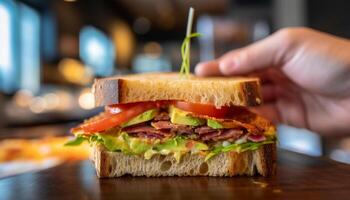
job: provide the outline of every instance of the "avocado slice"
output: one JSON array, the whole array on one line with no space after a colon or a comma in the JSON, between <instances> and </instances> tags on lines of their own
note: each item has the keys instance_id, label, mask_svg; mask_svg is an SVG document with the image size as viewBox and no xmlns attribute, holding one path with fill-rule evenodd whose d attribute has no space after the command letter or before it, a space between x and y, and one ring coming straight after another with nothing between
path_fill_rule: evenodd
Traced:
<instances>
[{"instance_id":1,"label":"avocado slice","mask_svg":"<svg viewBox=\"0 0 350 200\"><path fill-rule=\"evenodd\" d=\"M152 144L148 143L143 140L139 138L130 137L126 132L122 132L119 136L104 134L97 134L98 137L101 138L102 142L107 149L111 151L121 151L127 154L136 154L138 155L143 153L147 151L152 148Z\"/></svg>"},{"instance_id":2,"label":"avocado slice","mask_svg":"<svg viewBox=\"0 0 350 200\"><path fill-rule=\"evenodd\" d=\"M170 152L179 151L186 151L187 149L185 145L186 144L186 140L179 137L178 137L171 139L166 141L166 142L159 144L156 147L156 149L161 152L161 151L165 150Z\"/></svg>"},{"instance_id":3,"label":"avocado slice","mask_svg":"<svg viewBox=\"0 0 350 200\"><path fill-rule=\"evenodd\" d=\"M144 153L149 150L152 149L152 145L145 142L138 138L131 138L129 141L129 146L132 152L136 154L140 154Z\"/></svg>"},{"instance_id":4,"label":"avocado slice","mask_svg":"<svg viewBox=\"0 0 350 200\"><path fill-rule=\"evenodd\" d=\"M179 109L173 106L170 106L169 109L169 113L171 121L173 124L177 124L195 126L199 126L205 124L206 120L190 116L190 113Z\"/></svg>"},{"instance_id":5,"label":"avocado slice","mask_svg":"<svg viewBox=\"0 0 350 200\"><path fill-rule=\"evenodd\" d=\"M216 120L208 119L207 121L207 125L212 128L215 129L221 129L225 127L217 121Z\"/></svg>"},{"instance_id":6,"label":"avocado slice","mask_svg":"<svg viewBox=\"0 0 350 200\"><path fill-rule=\"evenodd\" d=\"M130 153L130 149L126 141L125 140L125 136L129 136L127 134L123 133L122 134L116 137L115 135L101 134L97 134L95 135L99 138L96 140L98 140L102 141L105 147L110 151L121 151L125 153Z\"/></svg>"},{"instance_id":7,"label":"avocado slice","mask_svg":"<svg viewBox=\"0 0 350 200\"><path fill-rule=\"evenodd\" d=\"M156 109L153 109L146 111L143 113L122 124L121 125L122 128L133 125L137 124L151 120L158 114L158 110Z\"/></svg>"}]
</instances>

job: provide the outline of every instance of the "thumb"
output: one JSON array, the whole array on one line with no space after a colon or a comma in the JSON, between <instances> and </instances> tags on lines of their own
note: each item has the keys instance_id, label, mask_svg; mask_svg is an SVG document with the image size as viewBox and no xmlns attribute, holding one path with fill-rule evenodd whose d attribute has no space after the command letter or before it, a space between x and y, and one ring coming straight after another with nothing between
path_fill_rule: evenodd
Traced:
<instances>
[{"instance_id":1,"label":"thumb","mask_svg":"<svg viewBox=\"0 0 350 200\"><path fill-rule=\"evenodd\" d=\"M252 44L246 47L232 51L224 55L218 59L219 69L222 74L227 75L245 74L260 70L271 67L282 66L286 57L286 52L290 51L288 45L282 45L293 41L284 41L280 34L278 32L258 42Z\"/></svg>"}]
</instances>

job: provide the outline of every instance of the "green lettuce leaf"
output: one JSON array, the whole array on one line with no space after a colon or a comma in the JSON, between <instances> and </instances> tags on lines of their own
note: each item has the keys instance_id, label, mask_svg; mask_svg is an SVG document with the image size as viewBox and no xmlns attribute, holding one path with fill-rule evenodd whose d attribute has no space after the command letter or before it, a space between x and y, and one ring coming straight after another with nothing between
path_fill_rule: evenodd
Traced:
<instances>
[{"instance_id":1,"label":"green lettuce leaf","mask_svg":"<svg viewBox=\"0 0 350 200\"><path fill-rule=\"evenodd\" d=\"M253 142L249 142L238 144L234 143L226 146L221 145L210 149L207 144L201 142L188 139L182 136L177 136L162 142L160 140L156 140L150 141L146 139L138 138L129 136L126 132L122 132L117 134L101 134L97 133L90 136L85 136L79 135L73 140L66 143L65 146L76 146L81 144L84 140L88 140L90 144L103 144L108 151L118 152L122 152L128 155L143 155L146 159L150 159L153 155L158 154L167 155L172 154L175 158L177 162L180 162L182 155L191 152L191 153L206 152L205 162L213 157L221 153L232 151L239 153L244 152L250 150L255 150L259 149L262 145L274 143L276 142L275 139L265 141L257 143Z\"/></svg>"},{"instance_id":2,"label":"green lettuce leaf","mask_svg":"<svg viewBox=\"0 0 350 200\"><path fill-rule=\"evenodd\" d=\"M93 135L89 138L90 143L98 143L103 145L110 151L119 151L129 155L143 155L146 159L150 159L153 155L158 154L166 155L173 154L178 163L180 160L182 155L188 152L192 152L196 153L200 151L205 151L209 149L207 145L203 143L187 139L183 137L179 136L169 139L161 143L160 140L155 140L151 142L145 139L137 138L129 136L126 132L123 132L118 135L98 134Z\"/></svg>"},{"instance_id":3,"label":"green lettuce leaf","mask_svg":"<svg viewBox=\"0 0 350 200\"><path fill-rule=\"evenodd\" d=\"M64 146L77 146L83 143L86 139L83 137L79 135L76 137L76 138L65 143Z\"/></svg>"},{"instance_id":4,"label":"green lettuce leaf","mask_svg":"<svg viewBox=\"0 0 350 200\"><path fill-rule=\"evenodd\" d=\"M250 150L255 150L259 149L262 145L274 143L276 141L264 141L262 142L257 143L253 142L248 142L240 144L233 144L226 146L220 146L216 147L208 153L205 159L205 161L206 161L215 156L221 153L232 151L234 151L238 153L244 152Z\"/></svg>"}]
</instances>

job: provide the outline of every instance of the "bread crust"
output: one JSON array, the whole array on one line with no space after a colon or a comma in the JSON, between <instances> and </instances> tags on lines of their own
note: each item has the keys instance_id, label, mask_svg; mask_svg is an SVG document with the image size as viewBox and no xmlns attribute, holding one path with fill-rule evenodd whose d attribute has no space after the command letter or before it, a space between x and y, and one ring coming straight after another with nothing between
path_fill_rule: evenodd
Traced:
<instances>
[{"instance_id":1,"label":"bread crust","mask_svg":"<svg viewBox=\"0 0 350 200\"><path fill-rule=\"evenodd\" d=\"M238 77L231 78L217 77L206 78L196 77L192 75L188 78L180 77L178 73L146 73L134 75L110 77L111 78L96 79L93 86L96 106L104 106L113 104L137 102L142 101L171 100L181 100L196 103L213 104L218 107L235 105L238 106L253 106L262 104L262 99L260 89L260 82L258 78Z\"/></svg>"},{"instance_id":2,"label":"bread crust","mask_svg":"<svg viewBox=\"0 0 350 200\"><path fill-rule=\"evenodd\" d=\"M128 155L118 152L110 152L100 145L93 146L93 159L96 170L97 176L101 178L110 177L119 177L128 174L135 176L145 176L149 177L168 176L226 176L230 177L240 175L245 175L252 176L256 175L269 176L275 175L276 171L276 144L267 144L254 151L247 151L242 153L230 152L222 153L205 162L204 157L197 154L193 155L189 154L184 155L180 162L178 164L171 155L167 156L157 155L153 156L150 160L146 160L142 157L133 155Z\"/></svg>"}]
</instances>

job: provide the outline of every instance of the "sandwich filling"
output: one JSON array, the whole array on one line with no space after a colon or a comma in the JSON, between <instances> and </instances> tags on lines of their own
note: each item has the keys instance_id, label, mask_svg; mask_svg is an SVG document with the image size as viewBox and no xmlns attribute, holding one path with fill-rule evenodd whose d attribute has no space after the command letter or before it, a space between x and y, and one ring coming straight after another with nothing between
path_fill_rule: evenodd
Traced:
<instances>
[{"instance_id":1,"label":"sandwich filling","mask_svg":"<svg viewBox=\"0 0 350 200\"><path fill-rule=\"evenodd\" d=\"M103 145L108 151L121 152L130 155L135 155L142 156L146 159L150 159L154 155L158 154L165 155L173 155L178 162L181 160L181 156L187 153L203 155L206 161L220 153L233 151L239 153L250 150L255 150L263 145L268 144L275 143L276 139L275 134L275 127L267 120L251 112L246 108L233 106L217 108L212 105L192 103L177 101L156 101L114 105L106 107L104 112L86 121L71 131L76 136L75 140L70 141L67 145L78 145L84 141L88 141L92 145Z\"/></svg>"}]
</instances>

